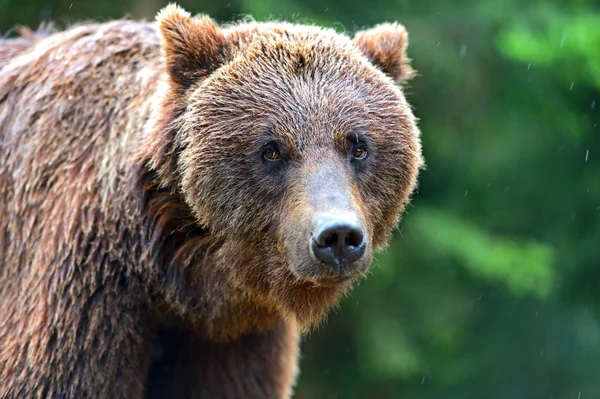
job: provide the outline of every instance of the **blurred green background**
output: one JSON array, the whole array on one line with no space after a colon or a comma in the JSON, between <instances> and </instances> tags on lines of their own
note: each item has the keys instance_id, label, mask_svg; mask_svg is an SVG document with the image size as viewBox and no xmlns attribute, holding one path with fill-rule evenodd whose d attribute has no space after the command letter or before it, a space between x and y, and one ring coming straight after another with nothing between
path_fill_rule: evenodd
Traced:
<instances>
[{"instance_id":1,"label":"blurred green background","mask_svg":"<svg viewBox=\"0 0 600 399\"><path fill-rule=\"evenodd\" d=\"M397 20L407 26L411 39L409 53L419 74L405 90L419 117L428 167L421 175L420 188L389 249L378 256L372 274L329 319L328 324L305 339L296 398L544 398L600 399L600 89L600 3L590 0L515 1L355 0L342 1L326 0L183 0L179 3L193 13L207 13L222 22L250 13L257 19L285 19L328 26L349 33L380 22ZM43 20L56 20L59 27L89 19L104 20L117 17L150 18L167 2L160 0L55 1L41 0L0 0L0 31L9 34L15 23L35 27Z\"/></svg>"}]
</instances>

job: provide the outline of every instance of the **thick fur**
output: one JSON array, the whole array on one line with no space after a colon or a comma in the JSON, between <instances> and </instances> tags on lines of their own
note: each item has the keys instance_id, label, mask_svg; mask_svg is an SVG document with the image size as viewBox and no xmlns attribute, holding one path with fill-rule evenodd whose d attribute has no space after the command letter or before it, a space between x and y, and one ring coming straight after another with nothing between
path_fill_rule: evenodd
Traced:
<instances>
[{"instance_id":1,"label":"thick fur","mask_svg":"<svg viewBox=\"0 0 600 399\"><path fill-rule=\"evenodd\" d=\"M359 33L355 42L330 30L284 23L246 23L219 28L208 17L193 17L173 5L160 12L156 24L123 21L85 25L46 37L26 31L21 39L0 40L0 344L0 398L33 397L112 397L289 398L296 376L298 333L316 326L365 270L372 252L385 245L414 188L422 162L418 129L400 88L394 85L412 74L406 60L406 32L397 25ZM369 248L362 267L344 283L322 283L301 239L322 187L335 187L365 222ZM286 163L277 172L264 165L259 152L266 139L279 141ZM369 142L369 160L358 170L344 156L355 137Z\"/></svg>"},{"instance_id":2,"label":"thick fur","mask_svg":"<svg viewBox=\"0 0 600 399\"><path fill-rule=\"evenodd\" d=\"M297 329L294 323L281 323L266 332L247 334L237 340L221 343L216 343L195 339L177 326L162 325L159 340L162 344L157 349L156 358L150 373L150 383L149 398L246 398L253 399L290 397L293 382L296 377L297 369L295 365L298 352Z\"/></svg>"},{"instance_id":3,"label":"thick fur","mask_svg":"<svg viewBox=\"0 0 600 399\"><path fill-rule=\"evenodd\" d=\"M34 32L27 28L21 26L17 31L19 37L12 39L0 38L0 69L13 58L26 51L32 48L38 41L54 32L52 25L46 24L41 26L38 30Z\"/></svg>"}]
</instances>

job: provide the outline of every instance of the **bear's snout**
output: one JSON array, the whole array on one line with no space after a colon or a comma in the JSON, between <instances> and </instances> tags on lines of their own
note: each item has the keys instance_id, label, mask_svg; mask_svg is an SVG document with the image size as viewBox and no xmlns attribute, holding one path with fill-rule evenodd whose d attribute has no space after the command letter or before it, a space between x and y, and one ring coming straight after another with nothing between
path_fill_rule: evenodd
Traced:
<instances>
[{"instance_id":1,"label":"bear's snout","mask_svg":"<svg viewBox=\"0 0 600 399\"><path fill-rule=\"evenodd\" d=\"M288 197L295 199L288 207L294 210L293 214L283 225L282 234L290 266L294 274L301 279L310 281L320 286L337 285L362 276L370 265L372 257L372 240L370 226L364 216L364 206L358 191L353 185L353 177L345 167L345 163L335 156L322 151L321 157L316 156L300 170L292 180L295 194Z\"/></svg>"},{"instance_id":2,"label":"bear's snout","mask_svg":"<svg viewBox=\"0 0 600 399\"><path fill-rule=\"evenodd\" d=\"M366 247L364 229L357 214L349 211L339 211L337 212L323 212L315 215L313 219L313 229L311 234L310 249L314 257L319 261L331 266L336 270L344 274L352 268L352 264L364 255Z\"/></svg>"}]
</instances>

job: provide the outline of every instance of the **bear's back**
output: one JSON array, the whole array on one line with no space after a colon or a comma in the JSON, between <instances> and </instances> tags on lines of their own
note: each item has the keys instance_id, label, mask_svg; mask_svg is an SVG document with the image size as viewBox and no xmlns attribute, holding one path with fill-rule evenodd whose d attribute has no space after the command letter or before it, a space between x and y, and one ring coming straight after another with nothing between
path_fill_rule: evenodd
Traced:
<instances>
[{"instance_id":1,"label":"bear's back","mask_svg":"<svg viewBox=\"0 0 600 399\"><path fill-rule=\"evenodd\" d=\"M159 76L160 54L159 38L154 24L125 21L84 25L27 42L21 39L5 40L0 42L0 78L0 210L0 238L6 245L0 246L0 259L20 259L19 265L2 265L5 273L13 273L29 265L52 263L39 260L40 252L33 249L42 241L50 252L68 237L75 239L76 231L82 231L81 224L92 223L95 214L110 217L109 209L116 213L119 203L129 196L127 174L133 165L141 130L148 116L152 96Z\"/></svg>"},{"instance_id":2,"label":"bear's back","mask_svg":"<svg viewBox=\"0 0 600 399\"><path fill-rule=\"evenodd\" d=\"M89 145L80 141L97 141L105 139L115 130L110 124L121 121L124 112L135 111L145 106L150 94L148 90L157 79L159 62L159 42L155 25L125 21L111 23L84 25L34 40L13 39L0 42L0 56L5 54L6 58L0 64L0 134L4 153L16 146L27 147L19 149L27 152L39 141L66 140L60 144L63 151L74 150L81 145L89 150ZM78 142L67 148L70 139Z\"/></svg>"}]
</instances>

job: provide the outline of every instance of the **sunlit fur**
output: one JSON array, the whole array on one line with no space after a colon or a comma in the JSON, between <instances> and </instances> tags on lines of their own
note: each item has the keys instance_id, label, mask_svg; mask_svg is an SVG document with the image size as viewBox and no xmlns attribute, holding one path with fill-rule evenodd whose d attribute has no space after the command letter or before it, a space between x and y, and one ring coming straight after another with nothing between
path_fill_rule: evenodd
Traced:
<instances>
[{"instance_id":1,"label":"sunlit fur","mask_svg":"<svg viewBox=\"0 0 600 399\"><path fill-rule=\"evenodd\" d=\"M193 17L173 5L160 12L156 24L124 21L84 25L56 34L24 32L21 38L0 40L0 338L0 397L141 397L150 389L151 398L192 393L199 397L289 398L296 375L298 333L315 326L365 272L373 251L385 245L414 188L422 162L418 128L399 84L413 75L406 57L407 33L398 24L386 24L358 33L355 40L323 28L282 23L241 23L219 28L208 17ZM319 271L302 244L313 208L311 189L334 183L347 194L366 226L369 250L355 280L330 286L298 274L297 270ZM169 346L173 339L164 341L176 373L163 373L160 363L152 366L157 378L146 378L153 362L150 350L166 320L176 320L165 336L176 337L182 345ZM258 152L266 134L286 146L285 169L278 175L267 173ZM346 157L349 136L367 139L370 151L363 170L355 171ZM208 373L206 364L222 364Z\"/></svg>"}]
</instances>

